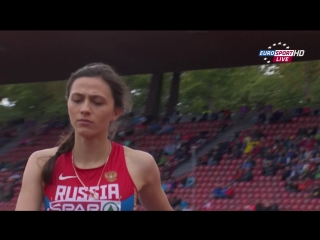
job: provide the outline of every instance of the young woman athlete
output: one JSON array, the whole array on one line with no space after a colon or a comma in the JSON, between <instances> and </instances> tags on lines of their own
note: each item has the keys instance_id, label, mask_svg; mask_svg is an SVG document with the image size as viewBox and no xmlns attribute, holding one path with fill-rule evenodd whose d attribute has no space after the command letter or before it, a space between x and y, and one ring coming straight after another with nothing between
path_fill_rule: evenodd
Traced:
<instances>
[{"instance_id":1,"label":"young woman athlete","mask_svg":"<svg viewBox=\"0 0 320 240\"><path fill-rule=\"evenodd\" d=\"M21 190L15 210L40 210L43 202L47 211L133 211L138 197L145 210L173 211L161 186L160 175L155 161L151 155L145 152L131 149L111 141L111 129L115 120L131 109L130 94L125 84L112 68L104 64L90 64L78 70L72 74L67 84L66 94L68 110L72 131L62 142L58 147L36 151L30 156L24 173Z\"/></svg>"}]
</instances>

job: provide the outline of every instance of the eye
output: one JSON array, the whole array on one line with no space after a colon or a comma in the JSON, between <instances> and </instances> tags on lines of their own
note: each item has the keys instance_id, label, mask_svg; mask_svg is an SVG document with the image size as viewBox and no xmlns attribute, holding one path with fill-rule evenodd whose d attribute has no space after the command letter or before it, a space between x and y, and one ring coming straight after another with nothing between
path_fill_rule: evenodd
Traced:
<instances>
[{"instance_id":1,"label":"eye","mask_svg":"<svg viewBox=\"0 0 320 240\"><path fill-rule=\"evenodd\" d=\"M103 103L99 102L94 102L94 104L98 106L103 105Z\"/></svg>"},{"instance_id":2,"label":"eye","mask_svg":"<svg viewBox=\"0 0 320 240\"><path fill-rule=\"evenodd\" d=\"M82 101L79 99L72 99L72 101L76 103L80 103Z\"/></svg>"}]
</instances>

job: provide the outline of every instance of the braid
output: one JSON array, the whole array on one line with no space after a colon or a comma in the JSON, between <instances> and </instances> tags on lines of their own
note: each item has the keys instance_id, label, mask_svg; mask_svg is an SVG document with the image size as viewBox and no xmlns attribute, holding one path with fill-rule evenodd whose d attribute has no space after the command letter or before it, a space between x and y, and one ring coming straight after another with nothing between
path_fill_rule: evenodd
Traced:
<instances>
[{"instance_id":1,"label":"braid","mask_svg":"<svg viewBox=\"0 0 320 240\"><path fill-rule=\"evenodd\" d=\"M52 180L52 175L54 170L55 164L57 160L61 155L70 151L73 149L75 140L75 133L73 129L69 134L61 143L57 151L54 156L50 157L46 163L44 165L42 172L42 179L45 185L51 184Z\"/></svg>"}]
</instances>

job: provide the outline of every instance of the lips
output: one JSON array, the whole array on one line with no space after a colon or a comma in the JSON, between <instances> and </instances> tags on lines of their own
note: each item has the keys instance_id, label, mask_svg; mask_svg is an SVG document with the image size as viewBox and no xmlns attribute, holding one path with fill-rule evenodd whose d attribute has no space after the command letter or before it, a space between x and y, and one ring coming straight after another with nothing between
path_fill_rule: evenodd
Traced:
<instances>
[{"instance_id":1,"label":"lips","mask_svg":"<svg viewBox=\"0 0 320 240\"><path fill-rule=\"evenodd\" d=\"M84 119L81 119L77 121L81 122L92 123L91 121Z\"/></svg>"}]
</instances>

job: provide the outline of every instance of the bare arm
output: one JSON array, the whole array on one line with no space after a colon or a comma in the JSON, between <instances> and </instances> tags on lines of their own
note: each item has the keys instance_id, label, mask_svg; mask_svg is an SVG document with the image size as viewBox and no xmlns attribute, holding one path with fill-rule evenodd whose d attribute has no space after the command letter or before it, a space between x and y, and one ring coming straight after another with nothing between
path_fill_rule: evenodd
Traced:
<instances>
[{"instance_id":1,"label":"bare arm","mask_svg":"<svg viewBox=\"0 0 320 240\"><path fill-rule=\"evenodd\" d=\"M151 211L174 211L170 205L166 195L162 188L161 184L160 173L158 167L155 162L152 156L146 153L143 157L144 159L143 176L145 176L145 183L139 193L139 197L140 201L145 209Z\"/></svg>"},{"instance_id":2,"label":"bare arm","mask_svg":"<svg viewBox=\"0 0 320 240\"><path fill-rule=\"evenodd\" d=\"M43 155L38 152L34 152L30 157L26 166L23 177L22 184L21 188L16 207L16 211L37 211L41 210L42 200L43 202L43 190L41 176L42 166L39 166L38 160L41 155Z\"/></svg>"}]
</instances>

